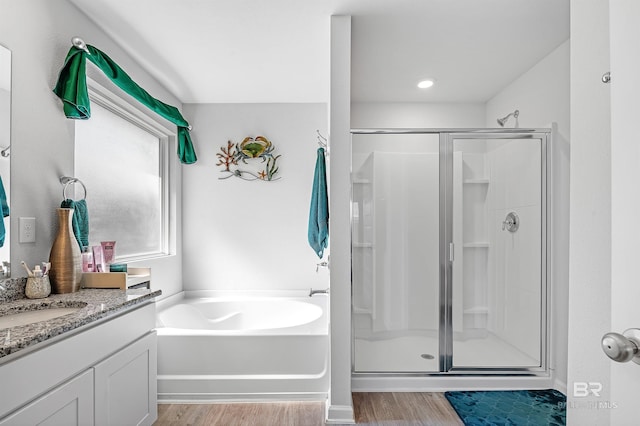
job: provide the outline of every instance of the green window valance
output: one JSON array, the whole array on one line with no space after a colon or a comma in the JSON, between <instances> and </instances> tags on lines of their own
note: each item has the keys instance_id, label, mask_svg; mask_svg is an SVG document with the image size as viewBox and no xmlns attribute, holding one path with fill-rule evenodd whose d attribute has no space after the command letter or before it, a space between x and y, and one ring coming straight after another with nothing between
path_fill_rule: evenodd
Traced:
<instances>
[{"instance_id":1,"label":"green window valance","mask_svg":"<svg viewBox=\"0 0 640 426\"><path fill-rule=\"evenodd\" d=\"M83 50L74 46L70 48L58 78L57 83L53 91L63 102L63 107L66 117L73 119L89 119L91 114L89 96L86 81L86 59L88 59L104 72L117 86L149 108L169 121L177 125L178 157L183 164L191 164L196 162L197 158L192 143L189 132L190 125L183 117L177 108L166 104L154 98L136 83L111 59L105 54L91 45L86 45L87 50Z\"/></svg>"}]
</instances>

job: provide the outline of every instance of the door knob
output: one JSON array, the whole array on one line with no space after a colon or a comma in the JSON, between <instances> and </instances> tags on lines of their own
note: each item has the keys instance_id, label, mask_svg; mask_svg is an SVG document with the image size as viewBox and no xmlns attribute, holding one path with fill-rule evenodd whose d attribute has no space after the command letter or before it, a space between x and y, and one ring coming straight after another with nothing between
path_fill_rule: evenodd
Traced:
<instances>
[{"instance_id":1,"label":"door knob","mask_svg":"<svg viewBox=\"0 0 640 426\"><path fill-rule=\"evenodd\" d=\"M627 362L633 360L634 363L640 364L640 329L632 328L627 330L622 334L611 332L604 335L601 342L602 348L606 355L613 360L619 362Z\"/></svg>"}]
</instances>

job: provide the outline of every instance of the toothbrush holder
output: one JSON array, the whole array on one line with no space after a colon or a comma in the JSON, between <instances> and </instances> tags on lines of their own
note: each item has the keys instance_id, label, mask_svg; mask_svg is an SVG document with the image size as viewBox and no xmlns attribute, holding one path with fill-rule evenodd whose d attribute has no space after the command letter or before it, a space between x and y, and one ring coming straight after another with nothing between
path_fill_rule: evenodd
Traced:
<instances>
[{"instance_id":1,"label":"toothbrush holder","mask_svg":"<svg viewBox=\"0 0 640 426\"><path fill-rule=\"evenodd\" d=\"M42 277L28 277L25 289L25 294L27 298L32 299L36 299L48 297L51 292L51 287L48 274L44 276Z\"/></svg>"}]
</instances>

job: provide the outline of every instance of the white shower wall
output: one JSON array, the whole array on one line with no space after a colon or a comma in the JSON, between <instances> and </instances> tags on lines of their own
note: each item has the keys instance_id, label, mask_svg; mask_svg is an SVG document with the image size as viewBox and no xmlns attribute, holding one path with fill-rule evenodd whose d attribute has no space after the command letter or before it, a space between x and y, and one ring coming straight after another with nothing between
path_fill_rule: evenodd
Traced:
<instances>
[{"instance_id":1,"label":"white shower wall","mask_svg":"<svg viewBox=\"0 0 640 426\"><path fill-rule=\"evenodd\" d=\"M373 331L421 329L438 330L438 310L424 307L436 308L439 297L439 213L437 200L439 199L438 168L439 155L435 153L408 154L404 153L373 153L374 173L375 233L376 237L374 245L376 252L375 270Z\"/></svg>"},{"instance_id":2,"label":"white shower wall","mask_svg":"<svg viewBox=\"0 0 640 426\"><path fill-rule=\"evenodd\" d=\"M489 329L494 333L534 359L539 359L540 354L541 288L540 282L541 274L541 151L539 141L521 140L489 141L487 157L490 171L489 200L489 234L490 242L489 277L489 298L490 304ZM515 212L518 216L520 225L517 231L512 233L502 229L502 223L509 212Z\"/></svg>"},{"instance_id":3,"label":"white shower wall","mask_svg":"<svg viewBox=\"0 0 640 426\"><path fill-rule=\"evenodd\" d=\"M382 333L389 335L400 335L410 330L438 330L439 275L439 159L437 135L354 135L353 152L353 232L353 282L354 326L361 334Z\"/></svg>"},{"instance_id":4,"label":"white shower wall","mask_svg":"<svg viewBox=\"0 0 640 426\"><path fill-rule=\"evenodd\" d=\"M460 339L485 338L491 334L520 351L533 360L539 360L541 329L541 210L541 146L538 140L472 140L459 139L454 141L453 238L456 248L453 270L453 330ZM520 221L520 228L513 233L503 229L503 223L510 212L516 212ZM454 356L458 344L454 342Z\"/></svg>"}]
</instances>

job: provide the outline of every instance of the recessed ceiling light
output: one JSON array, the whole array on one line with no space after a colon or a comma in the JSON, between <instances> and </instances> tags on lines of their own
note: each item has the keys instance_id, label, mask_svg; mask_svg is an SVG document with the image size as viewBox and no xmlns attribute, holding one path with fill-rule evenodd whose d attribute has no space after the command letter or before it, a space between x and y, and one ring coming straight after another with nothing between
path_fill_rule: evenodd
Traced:
<instances>
[{"instance_id":1,"label":"recessed ceiling light","mask_svg":"<svg viewBox=\"0 0 640 426\"><path fill-rule=\"evenodd\" d=\"M421 81L417 84L418 88L425 89L430 87L434 85L435 80L433 79L426 79Z\"/></svg>"}]
</instances>

